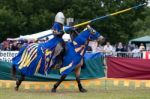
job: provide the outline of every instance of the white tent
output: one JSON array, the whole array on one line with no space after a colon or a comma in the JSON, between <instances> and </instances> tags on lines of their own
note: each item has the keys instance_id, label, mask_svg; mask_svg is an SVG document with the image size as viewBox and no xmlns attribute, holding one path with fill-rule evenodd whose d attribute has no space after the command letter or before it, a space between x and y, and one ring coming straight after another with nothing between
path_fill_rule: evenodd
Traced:
<instances>
[{"instance_id":1,"label":"white tent","mask_svg":"<svg viewBox=\"0 0 150 99\"><path fill-rule=\"evenodd\" d=\"M35 40L42 37L46 37L48 36L46 35L51 35L47 37L51 38L53 38L53 35L50 34L52 34L52 30L45 30L47 31L43 31L38 33L27 35L22 36L24 35L20 35L20 37L14 38L7 38L7 40L23 40L21 39L30 40Z\"/></svg>"},{"instance_id":2,"label":"white tent","mask_svg":"<svg viewBox=\"0 0 150 99\"><path fill-rule=\"evenodd\" d=\"M50 39L51 39L55 36L52 35L53 31L51 30L52 29L48 30L37 33L29 35L25 35L23 36L21 35L20 37L16 38L7 38L7 40L23 40L21 39L30 40L36 40L36 39L48 37ZM67 41L71 39L69 34L64 34L63 37L64 40Z\"/></svg>"},{"instance_id":3,"label":"white tent","mask_svg":"<svg viewBox=\"0 0 150 99\"><path fill-rule=\"evenodd\" d=\"M21 39L34 39L32 40L37 39L43 37L47 37L45 36L49 35L51 36L47 36L50 38L54 38L52 37L54 36L49 34L52 34L52 30L48 30L44 31L37 33L29 35L22 36L22 35L18 38Z\"/></svg>"}]
</instances>

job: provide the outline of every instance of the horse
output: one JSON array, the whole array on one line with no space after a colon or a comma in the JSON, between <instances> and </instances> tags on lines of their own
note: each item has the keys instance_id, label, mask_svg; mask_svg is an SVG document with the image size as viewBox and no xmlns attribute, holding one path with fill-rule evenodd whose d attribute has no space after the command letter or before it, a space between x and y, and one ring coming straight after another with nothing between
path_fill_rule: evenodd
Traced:
<instances>
[{"instance_id":1,"label":"horse","mask_svg":"<svg viewBox=\"0 0 150 99\"><path fill-rule=\"evenodd\" d=\"M21 73L21 78L16 80L16 85L15 90L18 91L19 87L24 79L25 81L25 76L30 76L35 74L36 73L44 74L51 71L50 70L57 64L57 58L58 52L56 56L56 51L54 50L58 47L60 46L58 45L56 45L59 40L54 38L55 39L50 40L46 43L36 44L32 44L27 46L21 50L20 51L17 56L13 59L13 64L12 69L13 77L15 77L16 69L18 69ZM59 69L60 69L61 78L55 83L51 91L52 92L56 92L57 87L61 84L61 82L65 80L66 76L73 71L74 71L76 76L76 80L78 84L79 91L82 92L87 92L87 90L83 88L83 87L80 80L80 74L81 68L83 65L83 57L87 49L88 44L90 40L102 39L101 38L100 33L96 32L94 29L89 26L87 26L87 28L81 32L78 36L73 39L72 42L67 42L65 46L65 50L66 49L63 59L63 62Z\"/></svg>"}]
</instances>

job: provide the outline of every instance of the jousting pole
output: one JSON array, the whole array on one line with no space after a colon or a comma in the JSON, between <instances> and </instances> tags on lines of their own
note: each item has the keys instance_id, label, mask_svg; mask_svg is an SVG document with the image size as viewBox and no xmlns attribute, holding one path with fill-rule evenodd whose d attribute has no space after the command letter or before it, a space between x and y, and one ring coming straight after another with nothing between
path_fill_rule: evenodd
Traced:
<instances>
[{"instance_id":1,"label":"jousting pole","mask_svg":"<svg viewBox=\"0 0 150 99\"><path fill-rule=\"evenodd\" d=\"M140 4L136 6L135 6L122 10L109 14L99 17L93 19L88 21L83 22L79 24L75 25L71 27L64 27L64 30L65 32L72 29L73 28L77 28L81 26L89 24L95 21L104 19L108 17L117 15L123 13L124 13L131 10L136 9L145 5L147 4L145 2L144 4ZM39 39L52 35L54 35L52 33L50 34L48 34L42 37L36 38Z\"/></svg>"}]
</instances>

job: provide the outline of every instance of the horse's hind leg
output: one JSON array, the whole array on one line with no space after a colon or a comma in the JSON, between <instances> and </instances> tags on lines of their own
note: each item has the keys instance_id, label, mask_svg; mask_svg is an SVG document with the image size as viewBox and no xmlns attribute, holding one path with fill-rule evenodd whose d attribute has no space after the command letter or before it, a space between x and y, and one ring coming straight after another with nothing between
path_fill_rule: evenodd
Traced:
<instances>
[{"instance_id":1,"label":"horse's hind leg","mask_svg":"<svg viewBox=\"0 0 150 99\"><path fill-rule=\"evenodd\" d=\"M25 79L25 75L21 74L21 75L20 79L17 79L16 81L16 85L15 90L18 91L20 84L21 86L22 81L26 80Z\"/></svg>"},{"instance_id":2,"label":"horse's hind leg","mask_svg":"<svg viewBox=\"0 0 150 99\"><path fill-rule=\"evenodd\" d=\"M81 67L77 67L75 70L76 80L78 84L79 91L82 92L87 92L87 90L83 88L83 87L80 80L80 75Z\"/></svg>"},{"instance_id":3,"label":"horse's hind leg","mask_svg":"<svg viewBox=\"0 0 150 99\"><path fill-rule=\"evenodd\" d=\"M66 78L66 75L62 75L60 79L56 82L56 85L55 83L51 91L52 92L56 92L57 87L59 86L62 81Z\"/></svg>"},{"instance_id":4,"label":"horse's hind leg","mask_svg":"<svg viewBox=\"0 0 150 99\"><path fill-rule=\"evenodd\" d=\"M12 65L12 67L11 71L13 79L17 80L16 79L16 70L15 65Z\"/></svg>"}]
</instances>

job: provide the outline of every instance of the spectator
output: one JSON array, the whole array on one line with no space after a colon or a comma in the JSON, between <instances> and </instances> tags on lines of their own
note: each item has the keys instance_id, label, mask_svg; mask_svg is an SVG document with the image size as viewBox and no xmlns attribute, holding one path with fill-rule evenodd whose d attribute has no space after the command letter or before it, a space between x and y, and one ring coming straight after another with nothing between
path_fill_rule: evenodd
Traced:
<instances>
[{"instance_id":1,"label":"spectator","mask_svg":"<svg viewBox=\"0 0 150 99\"><path fill-rule=\"evenodd\" d=\"M140 57L141 55L140 54L140 50L136 44L135 49L132 50L133 56L134 57Z\"/></svg>"},{"instance_id":2,"label":"spectator","mask_svg":"<svg viewBox=\"0 0 150 99\"><path fill-rule=\"evenodd\" d=\"M150 47L147 47L147 51L150 51Z\"/></svg>"},{"instance_id":3,"label":"spectator","mask_svg":"<svg viewBox=\"0 0 150 99\"><path fill-rule=\"evenodd\" d=\"M19 50L24 46L20 43L18 43L17 46L18 50Z\"/></svg>"},{"instance_id":4,"label":"spectator","mask_svg":"<svg viewBox=\"0 0 150 99\"><path fill-rule=\"evenodd\" d=\"M19 50L17 42L15 42L17 41L13 42L11 49L13 51L18 51Z\"/></svg>"},{"instance_id":5,"label":"spectator","mask_svg":"<svg viewBox=\"0 0 150 99\"><path fill-rule=\"evenodd\" d=\"M135 48L135 44L133 44L129 43L128 46L128 52L130 52Z\"/></svg>"},{"instance_id":6,"label":"spectator","mask_svg":"<svg viewBox=\"0 0 150 99\"><path fill-rule=\"evenodd\" d=\"M89 44L90 48L91 46L92 52L96 52L97 50L98 43L95 39L95 41L90 41Z\"/></svg>"},{"instance_id":7,"label":"spectator","mask_svg":"<svg viewBox=\"0 0 150 99\"><path fill-rule=\"evenodd\" d=\"M123 46L123 51L121 52L131 52L131 50L129 48L128 44L121 45Z\"/></svg>"},{"instance_id":8,"label":"spectator","mask_svg":"<svg viewBox=\"0 0 150 99\"><path fill-rule=\"evenodd\" d=\"M110 45L110 41L109 43L108 41L104 47L105 55L108 56L112 55L113 49L112 45Z\"/></svg>"},{"instance_id":9,"label":"spectator","mask_svg":"<svg viewBox=\"0 0 150 99\"><path fill-rule=\"evenodd\" d=\"M119 42L116 48L116 52L123 52L124 50L123 46L121 42Z\"/></svg>"},{"instance_id":10,"label":"spectator","mask_svg":"<svg viewBox=\"0 0 150 99\"><path fill-rule=\"evenodd\" d=\"M97 48L97 51L100 52L104 52L104 48L100 43Z\"/></svg>"},{"instance_id":11,"label":"spectator","mask_svg":"<svg viewBox=\"0 0 150 99\"><path fill-rule=\"evenodd\" d=\"M8 51L10 50L10 46L9 41L3 41L2 46L3 44L3 50Z\"/></svg>"},{"instance_id":12,"label":"spectator","mask_svg":"<svg viewBox=\"0 0 150 99\"><path fill-rule=\"evenodd\" d=\"M139 48L141 52L144 51L145 51L145 47L143 43L141 43L139 47Z\"/></svg>"},{"instance_id":13,"label":"spectator","mask_svg":"<svg viewBox=\"0 0 150 99\"><path fill-rule=\"evenodd\" d=\"M124 46L123 48L122 42L119 42L116 48L117 56L120 57L121 56L122 58L123 54L124 53L120 53L124 51Z\"/></svg>"}]
</instances>

